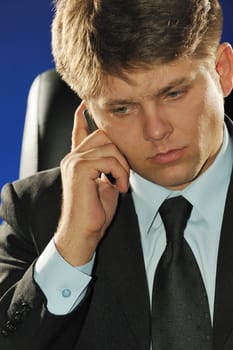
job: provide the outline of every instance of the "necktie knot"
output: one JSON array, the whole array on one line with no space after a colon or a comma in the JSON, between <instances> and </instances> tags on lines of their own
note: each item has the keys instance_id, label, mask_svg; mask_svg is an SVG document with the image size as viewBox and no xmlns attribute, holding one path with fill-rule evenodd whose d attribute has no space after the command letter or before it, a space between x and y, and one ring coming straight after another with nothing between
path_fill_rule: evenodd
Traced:
<instances>
[{"instance_id":1,"label":"necktie knot","mask_svg":"<svg viewBox=\"0 0 233 350\"><path fill-rule=\"evenodd\" d=\"M165 228L167 239L167 241L175 241L183 239L184 230L191 213L192 209L192 205L182 196L172 198L168 199L163 202L159 210Z\"/></svg>"}]
</instances>

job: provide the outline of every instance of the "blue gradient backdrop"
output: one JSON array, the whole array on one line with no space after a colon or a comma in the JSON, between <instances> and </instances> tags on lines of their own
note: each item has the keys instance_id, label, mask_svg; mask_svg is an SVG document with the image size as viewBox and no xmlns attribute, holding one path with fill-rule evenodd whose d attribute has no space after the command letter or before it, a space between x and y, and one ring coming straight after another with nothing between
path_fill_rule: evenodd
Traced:
<instances>
[{"instance_id":1,"label":"blue gradient backdrop","mask_svg":"<svg viewBox=\"0 0 233 350\"><path fill-rule=\"evenodd\" d=\"M5 183L14 180L18 178L18 174L21 143L25 113L28 90L34 77L39 73L50 68L54 67L50 46L50 27L53 14L51 1L47 0L31 1L33 0L24 0L16 1L6 1L1 5L0 14L0 68L1 72L0 97L0 123L1 127L0 140L0 188ZM233 42L233 28L232 24L233 12L233 0L221 0L225 16L223 40Z\"/></svg>"}]
</instances>

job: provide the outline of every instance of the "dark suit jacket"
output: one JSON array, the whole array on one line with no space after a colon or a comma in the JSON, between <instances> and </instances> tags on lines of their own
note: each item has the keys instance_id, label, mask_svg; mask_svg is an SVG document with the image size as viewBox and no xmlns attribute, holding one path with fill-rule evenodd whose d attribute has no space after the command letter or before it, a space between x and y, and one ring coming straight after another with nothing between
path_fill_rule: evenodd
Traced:
<instances>
[{"instance_id":1,"label":"dark suit jacket","mask_svg":"<svg viewBox=\"0 0 233 350\"><path fill-rule=\"evenodd\" d=\"M54 169L11 184L6 185L2 193L1 215L5 221L0 230L0 350L7 350L45 349L54 350L72 349L81 350L149 350L150 344L150 303L137 219L130 192L120 196L118 208L114 219L97 251L92 281L86 296L82 303L71 314L64 316L57 316L50 314L46 308L46 300L42 292L33 279L33 268L36 260L45 247L55 231L60 213L61 199L61 182L59 169ZM226 203L221 235L218 260L214 320L214 350L233 350L233 178L231 180ZM231 133L233 126L228 123Z\"/></svg>"}]
</instances>

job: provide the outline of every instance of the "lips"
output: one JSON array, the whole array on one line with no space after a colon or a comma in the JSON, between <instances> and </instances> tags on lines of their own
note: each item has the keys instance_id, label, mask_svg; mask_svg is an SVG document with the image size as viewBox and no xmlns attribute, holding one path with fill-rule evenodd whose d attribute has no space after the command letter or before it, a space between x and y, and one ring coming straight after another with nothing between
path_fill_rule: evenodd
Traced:
<instances>
[{"instance_id":1,"label":"lips","mask_svg":"<svg viewBox=\"0 0 233 350\"><path fill-rule=\"evenodd\" d=\"M164 152L157 153L154 157L150 158L154 163L161 164L167 164L175 162L181 159L184 153L184 149L186 148L181 148L179 149L172 149L168 151Z\"/></svg>"}]
</instances>

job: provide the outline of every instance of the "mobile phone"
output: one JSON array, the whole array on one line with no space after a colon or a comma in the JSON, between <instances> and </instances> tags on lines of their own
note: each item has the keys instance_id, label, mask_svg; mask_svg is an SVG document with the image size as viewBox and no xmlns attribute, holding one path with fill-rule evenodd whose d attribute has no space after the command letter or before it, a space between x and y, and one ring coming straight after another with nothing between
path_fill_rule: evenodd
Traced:
<instances>
[{"instance_id":1,"label":"mobile phone","mask_svg":"<svg viewBox=\"0 0 233 350\"><path fill-rule=\"evenodd\" d=\"M96 125L94 120L89 113L88 110L85 110L83 113L85 119L89 130L89 134L90 133L94 132L97 128L97 125ZM111 183L111 184L115 184L116 183L116 179L113 177L111 173L107 173L109 174L105 174L108 179Z\"/></svg>"},{"instance_id":2,"label":"mobile phone","mask_svg":"<svg viewBox=\"0 0 233 350\"><path fill-rule=\"evenodd\" d=\"M83 113L85 119L89 130L89 134L90 133L94 132L97 128L96 124L95 124L94 120L89 113L88 110L85 110Z\"/></svg>"}]
</instances>

